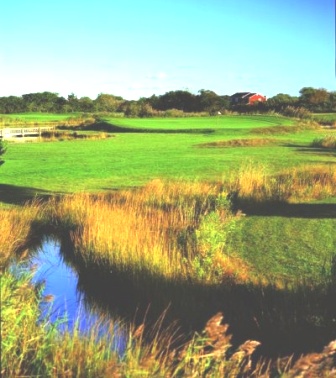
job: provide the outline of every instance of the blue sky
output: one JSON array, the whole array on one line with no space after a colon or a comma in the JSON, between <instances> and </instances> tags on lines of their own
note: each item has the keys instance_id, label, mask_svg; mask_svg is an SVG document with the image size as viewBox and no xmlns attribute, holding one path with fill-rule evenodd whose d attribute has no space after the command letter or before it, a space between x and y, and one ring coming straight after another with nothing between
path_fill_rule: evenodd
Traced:
<instances>
[{"instance_id":1,"label":"blue sky","mask_svg":"<svg viewBox=\"0 0 336 378\"><path fill-rule=\"evenodd\" d=\"M79 97L88 96L94 99L100 92L122 96L126 99L137 99L155 94L159 95L171 90L187 89L194 93L201 89L210 89L221 95L242 91L255 91L270 97L280 93L298 95L301 88L307 86L335 91L335 0L119 0L10 0L1 2L0 11L0 96L19 95L36 92L51 91L66 97L73 92Z\"/></svg>"}]
</instances>

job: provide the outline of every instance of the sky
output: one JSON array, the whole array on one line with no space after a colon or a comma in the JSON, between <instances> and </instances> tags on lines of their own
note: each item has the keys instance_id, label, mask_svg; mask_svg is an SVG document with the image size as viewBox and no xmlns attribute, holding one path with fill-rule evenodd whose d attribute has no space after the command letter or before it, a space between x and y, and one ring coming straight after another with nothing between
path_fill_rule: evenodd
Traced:
<instances>
[{"instance_id":1,"label":"sky","mask_svg":"<svg viewBox=\"0 0 336 378\"><path fill-rule=\"evenodd\" d=\"M101 93L113 94L129 100L158 95L175 90L187 90L195 94L202 89L215 91L218 95L229 95L241 91L257 92L270 97L282 92L297 97L301 88L310 86L335 91L335 0L84 0L3 0L0 5L0 96L19 96L23 94L50 91L66 97L73 92L78 98L86 96L94 99Z\"/></svg>"}]
</instances>

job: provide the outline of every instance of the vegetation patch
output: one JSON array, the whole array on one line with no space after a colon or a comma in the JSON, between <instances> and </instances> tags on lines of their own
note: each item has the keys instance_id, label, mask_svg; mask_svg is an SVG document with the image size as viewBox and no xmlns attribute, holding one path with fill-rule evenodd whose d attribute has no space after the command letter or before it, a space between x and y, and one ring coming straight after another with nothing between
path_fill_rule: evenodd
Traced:
<instances>
[{"instance_id":1,"label":"vegetation patch","mask_svg":"<svg viewBox=\"0 0 336 378\"><path fill-rule=\"evenodd\" d=\"M219 141L199 144L197 147L204 148L213 148L234 147L254 147L267 146L271 145L276 144L277 140L276 139L268 138L253 138L249 139L236 139L223 141Z\"/></svg>"},{"instance_id":2,"label":"vegetation patch","mask_svg":"<svg viewBox=\"0 0 336 378\"><path fill-rule=\"evenodd\" d=\"M93 114L85 113L75 113L69 117L69 114L31 113L26 113L24 114L19 114L1 115L0 120L0 127L18 127L22 126L27 127L40 126L44 126L48 125L53 126L82 126L90 124L95 122L96 118Z\"/></svg>"},{"instance_id":3,"label":"vegetation patch","mask_svg":"<svg viewBox=\"0 0 336 378\"><path fill-rule=\"evenodd\" d=\"M321 128L320 124L315 121L300 121L293 125L281 125L269 127L255 128L250 133L257 134L272 135L277 134L281 135L282 134L289 134L298 133L309 130L317 130Z\"/></svg>"},{"instance_id":4,"label":"vegetation patch","mask_svg":"<svg viewBox=\"0 0 336 378\"><path fill-rule=\"evenodd\" d=\"M233 173L228 183L233 200L241 204L265 203L270 205L277 202L289 202L316 200L336 196L336 169L334 165L314 165L288 169L276 174L271 174L269 169L265 165L253 162L248 162L240 167L238 173Z\"/></svg>"},{"instance_id":5,"label":"vegetation patch","mask_svg":"<svg viewBox=\"0 0 336 378\"><path fill-rule=\"evenodd\" d=\"M89 140L96 140L109 138L113 136L114 135L108 134L103 132L94 134L75 132L77 131L71 132L63 131L55 130L57 131L53 131L43 132L41 136L43 141L52 141L59 140L57 141L72 140L84 139Z\"/></svg>"},{"instance_id":6,"label":"vegetation patch","mask_svg":"<svg viewBox=\"0 0 336 378\"><path fill-rule=\"evenodd\" d=\"M322 138L316 138L311 144L312 147L324 148L329 149L336 149L336 136L334 135L327 135Z\"/></svg>"}]
</instances>

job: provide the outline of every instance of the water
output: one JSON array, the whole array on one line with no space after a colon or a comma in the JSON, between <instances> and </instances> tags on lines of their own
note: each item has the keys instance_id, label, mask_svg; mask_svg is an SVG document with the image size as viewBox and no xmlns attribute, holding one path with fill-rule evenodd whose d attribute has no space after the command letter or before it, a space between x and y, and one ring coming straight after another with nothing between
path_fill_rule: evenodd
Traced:
<instances>
[{"instance_id":1,"label":"water","mask_svg":"<svg viewBox=\"0 0 336 378\"><path fill-rule=\"evenodd\" d=\"M78 275L75 270L68 265L64 260L60 251L62 247L58 241L51 239L45 239L41 247L32 258L30 264L35 267L35 272L33 278L33 283L38 284L42 284L42 294L44 297L49 296L53 298L51 304L45 301L41 303L41 316L49 318L50 322L56 324L60 331L69 330L73 330L75 326L84 334L90 332L94 327L97 337L108 336L109 340L112 344L112 348L118 350L119 354L122 354L126 347L126 332L122 330L118 321L114 321L111 317L92 308L87 302L84 293L78 290Z\"/></svg>"}]
</instances>

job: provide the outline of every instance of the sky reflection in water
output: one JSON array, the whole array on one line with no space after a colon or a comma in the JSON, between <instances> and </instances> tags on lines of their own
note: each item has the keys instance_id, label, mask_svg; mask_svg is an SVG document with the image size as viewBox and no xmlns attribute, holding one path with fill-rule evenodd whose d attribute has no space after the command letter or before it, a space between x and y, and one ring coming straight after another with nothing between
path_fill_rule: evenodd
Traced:
<instances>
[{"instance_id":1,"label":"sky reflection in water","mask_svg":"<svg viewBox=\"0 0 336 378\"><path fill-rule=\"evenodd\" d=\"M60 252L60 244L57 240L46 239L31 261L31 265L36 267L33 279L33 283L39 283L43 282L43 296L52 295L53 299L52 303L44 302L41 304L42 316L48 316L52 323L59 322L58 327L60 331L68 330L72 330L77 321L78 329L83 333L87 333L94 327L97 332L98 337L111 335L112 348L117 349L121 355L126 347L126 338L118 327L118 323L94 310L89 308L85 301L85 294L77 290L78 279L77 272L65 263ZM113 323L113 330L109 329Z\"/></svg>"}]
</instances>

